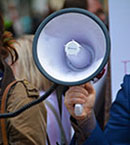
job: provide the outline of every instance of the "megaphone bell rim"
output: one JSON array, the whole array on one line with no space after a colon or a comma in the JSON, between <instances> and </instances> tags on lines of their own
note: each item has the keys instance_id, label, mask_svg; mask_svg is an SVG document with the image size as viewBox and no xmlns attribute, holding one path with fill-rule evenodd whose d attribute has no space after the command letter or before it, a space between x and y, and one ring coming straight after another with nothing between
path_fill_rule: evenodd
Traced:
<instances>
[{"instance_id":1,"label":"megaphone bell rim","mask_svg":"<svg viewBox=\"0 0 130 145\"><path fill-rule=\"evenodd\" d=\"M90 81L100 73L105 66L108 60L110 53L110 40L109 35L107 29L105 25L97 16L90 12L86 10L79 8L65 8L67 9L62 9L53 13L46 18L42 22L39 26L35 34L33 44L33 57L36 65L41 73L48 79L53 82L57 84L68 86L71 86L83 84ZM97 70L90 76L85 79L79 81L73 82L67 82L59 80L53 77L46 72L41 65L39 61L38 56L36 52L37 52L37 45L39 37L41 32L48 22L49 22L54 18L60 15L64 14L67 13L76 13L83 14L89 17L99 25L103 32L105 37L106 43L106 50L104 58L101 64Z\"/></svg>"}]
</instances>

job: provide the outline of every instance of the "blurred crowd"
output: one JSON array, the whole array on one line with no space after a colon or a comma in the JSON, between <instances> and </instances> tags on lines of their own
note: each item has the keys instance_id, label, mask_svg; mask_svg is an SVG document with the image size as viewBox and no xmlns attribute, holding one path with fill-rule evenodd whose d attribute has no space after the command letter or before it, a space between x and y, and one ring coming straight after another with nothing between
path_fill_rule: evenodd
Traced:
<instances>
[{"instance_id":1,"label":"blurred crowd","mask_svg":"<svg viewBox=\"0 0 130 145\"><path fill-rule=\"evenodd\" d=\"M4 17L4 19L6 30L7 30L11 31L14 35L15 37L19 37L20 35L27 34L34 34L37 28L43 19L53 12L60 9L64 8L64 0L36 0L38 1L32 0L21 0L23 1L17 0L1 0L0 3L0 11ZM107 16L107 2L106 0L102 0L101 3L104 10L105 15ZM90 1L90 5L93 5L93 1ZM93 11L94 7L93 7L89 9L91 10L89 11ZM99 13L103 10L100 10L96 13ZM107 24L107 18L105 21L106 21ZM104 15L101 19L103 19ZM96 6L97 8L97 5Z\"/></svg>"}]
</instances>

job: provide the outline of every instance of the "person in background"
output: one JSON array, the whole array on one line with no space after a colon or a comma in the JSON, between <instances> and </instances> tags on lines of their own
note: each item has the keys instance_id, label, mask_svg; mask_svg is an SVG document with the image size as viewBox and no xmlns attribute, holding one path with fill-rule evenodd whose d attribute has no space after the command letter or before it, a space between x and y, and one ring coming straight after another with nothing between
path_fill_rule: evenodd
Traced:
<instances>
[{"instance_id":1,"label":"person in background","mask_svg":"<svg viewBox=\"0 0 130 145\"><path fill-rule=\"evenodd\" d=\"M87 2L87 7L86 5L87 10L93 13L97 16L98 16L104 23L106 18L102 5L99 0L86 0Z\"/></svg>"},{"instance_id":2,"label":"person in background","mask_svg":"<svg viewBox=\"0 0 130 145\"><path fill-rule=\"evenodd\" d=\"M10 18L12 22L12 26L13 30L12 32L14 32L13 35L14 33L14 37L18 37L24 33L20 20L20 18L16 5L12 3L9 3L8 5L8 9L9 13L8 13Z\"/></svg>"},{"instance_id":3,"label":"person in background","mask_svg":"<svg viewBox=\"0 0 130 145\"><path fill-rule=\"evenodd\" d=\"M14 44L15 42L10 32L6 32L4 27L4 23L1 13L0 15L0 95L1 109L1 113L11 113L16 111L25 105L31 102L39 97L39 94L36 88L31 85L28 81L16 81L12 70L11 67L18 59L18 55L15 48ZM16 117L4 119L4 118L0 119L0 144L9 145L7 144L14 145L44 145L46 141L46 111L45 107L43 103L41 103L31 108L27 110L26 110L17 116Z\"/></svg>"},{"instance_id":4,"label":"person in background","mask_svg":"<svg viewBox=\"0 0 130 145\"><path fill-rule=\"evenodd\" d=\"M69 113L66 108L64 104L64 94L63 96L64 90L65 89L63 86L59 86L57 90L54 92L44 101L47 111L47 131L50 144L53 145L59 144L62 145L67 145L70 143L71 137L71 128L70 117ZM14 64L13 69L15 73L16 78L19 79L27 79L31 83L40 91L40 95L42 96L45 92L46 91L50 88L53 83L47 79L40 73L35 64L33 59L32 52L32 44L34 36L32 35L25 35L17 39L18 44L17 42L15 45L16 49L19 55L19 57L18 61Z\"/></svg>"},{"instance_id":5,"label":"person in background","mask_svg":"<svg viewBox=\"0 0 130 145\"><path fill-rule=\"evenodd\" d=\"M104 10L103 12L103 8L99 0L81 0L83 1L77 0L65 0L63 8L67 8L74 7L85 9L93 13L97 16L104 22L106 18L105 15Z\"/></svg>"}]
</instances>

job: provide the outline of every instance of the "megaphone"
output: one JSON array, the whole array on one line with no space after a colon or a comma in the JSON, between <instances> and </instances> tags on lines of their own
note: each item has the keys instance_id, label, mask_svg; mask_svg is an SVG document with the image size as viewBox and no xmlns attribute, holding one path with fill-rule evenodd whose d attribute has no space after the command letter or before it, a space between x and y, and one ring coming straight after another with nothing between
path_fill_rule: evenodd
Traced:
<instances>
[{"instance_id":1,"label":"megaphone","mask_svg":"<svg viewBox=\"0 0 130 145\"><path fill-rule=\"evenodd\" d=\"M102 71L108 60L110 52L110 40L109 35L104 23L96 16L89 11L78 8L66 8L68 9L63 9L56 12L50 15L41 23L36 32L33 43L33 55L36 65L40 71L46 78L55 83L61 85L68 86L79 85L83 84L92 80Z\"/></svg>"},{"instance_id":2,"label":"megaphone","mask_svg":"<svg viewBox=\"0 0 130 145\"><path fill-rule=\"evenodd\" d=\"M97 17L93 14L85 10L78 8L69 8L67 9L63 9L56 12L46 18L41 24L37 30L34 38L33 45L33 55L36 65L42 74L48 79L55 84L47 91L46 91L44 95L37 99L25 105L14 112L0 114L0 118L5 118L14 117L33 106L41 102L47 98L56 88L58 84L67 86L80 85L87 82L92 80L97 77L98 74L102 71L107 62L110 52L110 39L108 34L107 29L102 21ZM82 105L77 105L77 109L75 106L76 113L79 114L82 112ZM98 76L100 79L101 75Z\"/></svg>"}]
</instances>

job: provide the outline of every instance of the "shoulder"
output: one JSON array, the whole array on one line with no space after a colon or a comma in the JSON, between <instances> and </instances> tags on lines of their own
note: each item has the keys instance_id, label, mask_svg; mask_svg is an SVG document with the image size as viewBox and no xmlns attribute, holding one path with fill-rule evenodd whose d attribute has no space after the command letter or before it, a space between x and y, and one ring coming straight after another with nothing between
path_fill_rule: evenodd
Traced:
<instances>
[{"instance_id":1,"label":"shoulder","mask_svg":"<svg viewBox=\"0 0 130 145\"><path fill-rule=\"evenodd\" d=\"M129 96L130 94L130 75L125 75L124 77L123 84L121 86L126 96Z\"/></svg>"},{"instance_id":2,"label":"shoulder","mask_svg":"<svg viewBox=\"0 0 130 145\"><path fill-rule=\"evenodd\" d=\"M121 83L121 88L118 92L115 100L112 105L110 113L110 116L109 125L113 124L117 124L118 123L123 124L122 127L124 124L124 127L128 125L128 121L130 118L129 113L130 109L129 105L130 107L130 96L129 98L130 92L130 75L125 75L124 78L122 85Z\"/></svg>"},{"instance_id":3,"label":"shoulder","mask_svg":"<svg viewBox=\"0 0 130 145\"><path fill-rule=\"evenodd\" d=\"M129 98L130 92L130 75L125 75L123 81L123 83L121 85L121 89L118 91L115 102L119 102L123 105L125 106L127 103L127 107L129 103L130 105L130 96Z\"/></svg>"},{"instance_id":4,"label":"shoulder","mask_svg":"<svg viewBox=\"0 0 130 145\"><path fill-rule=\"evenodd\" d=\"M120 99L123 100L121 99L125 100L129 98L130 92L130 75L125 75L123 79L123 81L121 85L121 89L118 91L117 95L116 100Z\"/></svg>"},{"instance_id":5,"label":"shoulder","mask_svg":"<svg viewBox=\"0 0 130 145\"><path fill-rule=\"evenodd\" d=\"M26 92L28 97L36 97L36 99L39 95L39 91L30 83L26 80L20 80L22 81L18 81L16 85L17 86L15 86L13 91L16 92L14 91L19 91L19 93L23 93L25 91Z\"/></svg>"},{"instance_id":6,"label":"shoulder","mask_svg":"<svg viewBox=\"0 0 130 145\"><path fill-rule=\"evenodd\" d=\"M23 81L19 81L18 86L19 87L21 87L22 84L23 87L22 88L27 91L26 92L28 96L29 97L38 97L39 95L39 93L38 89L37 89L30 83L26 80L21 80ZM16 85L16 87L17 87L17 86Z\"/></svg>"},{"instance_id":7,"label":"shoulder","mask_svg":"<svg viewBox=\"0 0 130 145\"><path fill-rule=\"evenodd\" d=\"M11 88L9 93L7 103L7 110L10 112L11 111L15 111L13 110L18 109L22 106L34 100L38 97L39 97L39 93L37 89L31 85L28 81L24 80L22 81L17 81L15 85ZM10 110L8 110L8 109L12 109Z\"/></svg>"},{"instance_id":8,"label":"shoulder","mask_svg":"<svg viewBox=\"0 0 130 145\"><path fill-rule=\"evenodd\" d=\"M37 89L28 82L29 81L23 80L25 81L18 81L14 87L13 85L13 89L12 87L9 94L9 97L7 101L6 108L7 112L13 112L21 108L25 105L35 100L39 97L39 93ZM29 109L26 109L31 111L32 109L34 110L30 113L34 114L34 117L37 113L41 112L41 113L45 118L46 121L46 110L45 106L43 102L42 102L40 103L39 104L34 106ZM24 114L27 114L25 113L29 111L26 111L22 113L24 117ZM20 115L18 116L23 116L21 115Z\"/></svg>"}]
</instances>

